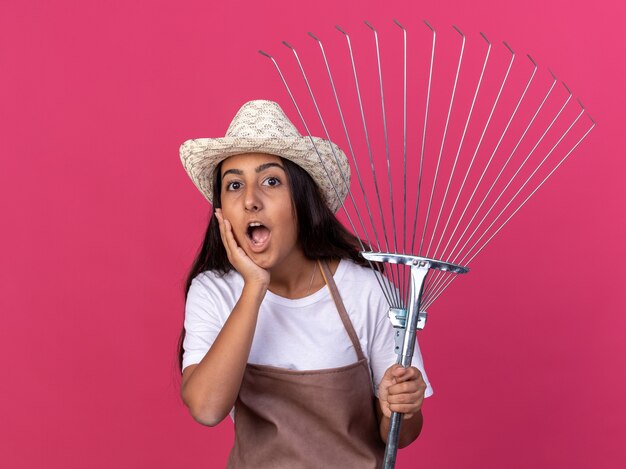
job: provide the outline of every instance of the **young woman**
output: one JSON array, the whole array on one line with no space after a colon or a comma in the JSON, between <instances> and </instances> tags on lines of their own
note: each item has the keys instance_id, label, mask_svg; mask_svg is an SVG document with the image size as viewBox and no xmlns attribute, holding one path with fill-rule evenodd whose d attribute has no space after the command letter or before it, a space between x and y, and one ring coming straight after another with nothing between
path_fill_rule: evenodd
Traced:
<instances>
[{"instance_id":1,"label":"young woman","mask_svg":"<svg viewBox=\"0 0 626 469\"><path fill-rule=\"evenodd\" d=\"M225 138L189 140L181 146L181 158L194 183L214 206L204 242L189 276L184 331L181 345L182 397L196 421L213 427L231 413L235 422L235 443L227 466L233 468L325 468L330 467L375 468L380 466L392 410L405 414L399 446L406 446L418 437L422 426L421 406L425 395L431 394L417 346L412 367L402 368L395 363L393 330L387 317L388 306L372 271L358 255L357 241L334 216L347 192L342 176L350 172L345 154L331 142L301 136L276 103L263 100L246 103L233 119Z\"/></svg>"}]
</instances>

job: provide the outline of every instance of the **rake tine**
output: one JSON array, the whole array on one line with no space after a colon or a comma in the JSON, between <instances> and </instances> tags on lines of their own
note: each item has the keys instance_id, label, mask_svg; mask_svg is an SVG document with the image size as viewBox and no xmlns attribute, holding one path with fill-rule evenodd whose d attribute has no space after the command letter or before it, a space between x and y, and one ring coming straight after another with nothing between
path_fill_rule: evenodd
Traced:
<instances>
[{"instance_id":1,"label":"rake tine","mask_svg":"<svg viewBox=\"0 0 626 469\"><path fill-rule=\"evenodd\" d=\"M365 23L372 31L374 35L377 61L379 82L379 86L381 101L381 110L383 125L383 129L385 144L385 153L387 165L387 170L388 182L390 194L392 221L392 226L394 237L394 251L398 253L397 244L397 237L395 219L395 213L393 201L393 197L391 171L389 148L389 144L385 106L384 88L383 84L382 71L378 34L376 30L369 22L365 21Z\"/></svg>"},{"instance_id":2,"label":"rake tine","mask_svg":"<svg viewBox=\"0 0 626 469\"><path fill-rule=\"evenodd\" d=\"M466 39L464 34L455 26L452 27L462 36L462 43L452 92L446 120L435 172L433 184L427 209L426 218L419 250L419 255L422 256L422 250L427 228L434 194L440 166L441 159L447 135L451 113L453 107L458 81L460 70L464 52Z\"/></svg>"},{"instance_id":3,"label":"rake tine","mask_svg":"<svg viewBox=\"0 0 626 469\"><path fill-rule=\"evenodd\" d=\"M496 97L492 106L488 117L472 156L451 209L449 213L442 233L434 253L433 257L438 258L443 258L447 248L454 236L464 214L464 210L457 223L449 237L441 255L438 254L440 246L446 234L448 227L464 189L464 187L484 138L506 83L515 58L515 53L504 41L504 44L511 53L511 57L508 66ZM442 271L437 271L427 279L425 289L429 288L430 284L437 281L439 277L443 275ZM479 181L468 201L466 207L468 206L471 201L480 182ZM485 35L481 33L484 39L488 41Z\"/></svg>"},{"instance_id":4,"label":"rake tine","mask_svg":"<svg viewBox=\"0 0 626 469\"><path fill-rule=\"evenodd\" d=\"M367 201L367 198L364 187L357 164L351 140L349 136L347 128L334 83L323 45L320 39L316 37L313 33L308 32L308 35L316 41L320 48L321 52L333 91L335 99L348 145L363 197L366 203L366 206L370 215L370 222L373 222ZM351 199L364 234L370 250L373 248L369 238L369 234L361 217L351 191L350 190ZM344 177L344 182L348 183Z\"/></svg>"},{"instance_id":5,"label":"rake tine","mask_svg":"<svg viewBox=\"0 0 626 469\"><path fill-rule=\"evenodd\" d=\"M516 177L540 143L556 121L567 105L571 98L571 92L562 106L540 138L505 186L469 236L465 243L453 257L455 261L460 257L462 252L485 221ZM476 215L480 209L503 172L508 165L531 126L556 85L557 79L551 71L549 70L553 78L552 84L538 108L531 119L524 132L518 141L490 188L488 192L484 197L479 208L476 212ZM489 229L494 224L492 223L466 253L459 262L463 262L476 245L487 233ZM435 284L430 288L436 288Z\"/></svg>"},{"instance_id":6,"label":"rake tine","mask_svg":"<svg viewBox=\"0 0 626 469\"><path fill-rule=\"evenodd\" d=\"M317 148L304 118L289 86L276 60L270 55L262 51L258 51L263 55L272 61L288 93L305 128L310 140L327 175L328 175L328 171L324 164ZM392 296L387 296L387 292L389 291L389 287L387 284L387 288L382 287L385 295L390 303L391 303ZM329 177L330 180L336 195L339 200L339 193L337 187L332 183L332 179ZM340 204L349 221L350 218L344 203ZM365 250L359 237L357 239L363 250ZM376 277L382 288L381 280L377 275ZM373 267L374 272L378 272L378 268ZM388 281L385 277L385 282L382 283L387 283ZM291 48L286 42L285 45Z\"/></svg>"},{"instance_id":7,"label":"rake tine","mask_svg":"<svg viewBox=\"0 0 626 469\"><path fill-rule=\"evenodd\" d=\"M285 41L282 43L292 51L297 62L303 78L313 103L327 139L330 143L332 140L320 111L318 105L304 69L298 55L296 50L289 44ZM347 186L349 195L354 205L354 200L349 185L349 180L341 168L338 157L333 146L330 144L331 151L336 162L337 162L343 183ZM358 233L346 209L346 214L349 222L354 232ZM364 247L361 241L361 247L364 251ZM357 236L359 243L361 239ZM309 132L308 127L306 132Z\"/></svg>"},{"instance_id":8,"label":"rake tine","mask_svg":"<svg viewBox=\"0 0 626 469\"><path fill-rule=\"evenodd\" d=\"M499 148L502 141L508 130L510 125L518 110L532 82L537 70L537 66L528 55L534 66L533 71L504 129L475 187L467 202L457 223L454 229L452 237L458 228L465 215L468 208L482 182L487 171L495 155ZM467 227L470 225L474 218L472 218L463 232L460 236L459 239L452 249L453 252L467 230ZM443 252L444 257L450 243L449 241ZM504 42L505 46L514 54L513 50Z\"/></svg>"},{"instance_id":9,"label":"rake tine","mask_svg":"<svg viewBox=\"0 0 626 469\"><path fill-rule=\"evenodd\" d=\"M526 127L507 159L500 170L480 204L475 214L467 225L466 230L470 227L472 222L477 215L489 196L501 176L527 134L552 92L557 82L556 77L552 74L553 78L553 82ZM455 251L456 247L453 250L452 258L457 259L461 254L476 232L490 212L490 208L486 215L481 220L478 225L469 236L465 243L459 249Z\"/></svg>"},{"instance_id":10,"label":"rake tine","mask_svg":"<svg viewBox=\"0 0 626 469\"><path fill-rule=\"evenodd\" d=\"M384 221L384 216L380 197L380 193L375 175L373 156L370 141L369 134L366 122L363 104L360 89L354 56L349 35L344 30L338 26L335 27L345 36L347 43L350 56L354 79L357 95L363 128L364 130L370 165L374 179L374 183L377 201L378 201L379 215L382 223L383 237L385 244L385 250L389 252L389 245L386 227ZM391 305L398 308L400 304L394 300ZM379 243L379 251L383 250ZM386 279L390 282L392 280Z\"/></svg>"},{"instance_id":11,"label":"rake tine","mask_svg":"<svg viewBox=\"0 0 626 469\"><path fill-rule=\"evenodd\" d=\"M317 147L313 139L305 119L304 118L292 92L276 60L269 54L259 50L259 53L271 60L275 67L282 81L301 120L316 153L321 162L328 177L332 181L327 169L323 164L321 156ZM333 183L333 188L338 199L340 199L338 190ZM349 219L349 215L345 207L345 205L342 201L341 206ZM284 43L286 46L291 47L285 41Z\"/></svg>"},{"instance_id":12,"label":"rake tine","mask_svg":"<svg viewBox=\"0 0 626 469\"><path fill-rule=\"evenodd\" d=\"M394 23L402 30L403 36L403 169L404 167L403 175L404 179L403 190L403 226L402 253L406 255L407 223L407 33L405 28L398 21L394 19ZM406 278L407 268L402 268L402 277L400 283L401 296L405 307L408 302L409 291L407 287L407 276Z\"/></svg>"},{"instance_id":13,"label":"rake tine","mask_svg":"<svg viewBox=\"0 0 626 469\"><path fill-rule=\"evenodd\" d=\"M425 251L430 254L430 249L438 227L441 215L445 206L452 180L454 176L460 153L462 149L471 118L473 114L474 107L481 87L491 50L491 44L482 32L481 35L487 43L488 47L482 67L481 72L473 97L469 112L465 124L455 157L453 165L447 185L444 193L443 200L440 206L439 211L427 250ZM435 257L438 245L434 253L429 257Z\"/></svg>"},{"instance_id":14,"label":"rake tine","mask_svg":"<svg viewBox=\"0 0 626 469\"><path fill-rule=\"evenodd\" d=\"M443 230L441 239L440 240L435 251L437 253L448 227L450 220L465 186L466 182L484 138L504 88L507 82L507 80L515 58L515 54L509 46L504 43L504 44L511 53L511 57L505 74L497 95L495 99L484 127L469 164L462 182ZM456 226L454 230L451 234L443 250L442 255L443 255L456 231Z\"/></svg>"},{"instance_id":15,"label":"rake tine","mask_svg":"<svg viewBox=\"0 0 626 469\"><path fill-rule=\"evenodd\" d=\"M564 110L571 99L572 95L568 88L565 86L569 94L566 100L543 133L524 160L517 169L504 188L500 193L490 208L480 222L477 228L480 227L486 218L493 209L497 203L502 197L508 188L520 172L536 149L543 140L552 127ZM478 241L467 251L467 252L463 259L467 258L467 254L472 251ZM479 237L479 240L485 236L486 232ZM476 229L472 235L472 237L476 230ZM468 244L467 242L464 246Z\"/></svg>"},{"instance_id":16,"label":"rake tine","mask_svg":"<svg viewBox=\"0 0 626 469\"><path fill-rule=\"evenodd\" d=\"M390 163L389 146L385 105L384 91L378 34L375 28L367 21L365 21L366 26L371 29L374 35L378 71L379 85L381 101L381 109L383 125L383 129L385 144L385 152L387 167L388 184L390 195L390 201L394 247L394 252L398 253L397 244L397 238L393 197L391 171ZM394 264L391 268L392 281L395 285L399 285L399 264ZM381 218L383 230L387 232L385 220L383 211L381 209ZM375 185L378 186L375 172L373 169L373 176L375 181ZM398 292L397 301L399 305L402 301ZM389 246L387 244L387 251L390 252ZM374 167L372 162L372 168Z\"/></svg>"},{"instance_id":17,"label":"rake tine","mask_svg":"<svg viewBox=\"0 0 626 469\"><path fill-rule=\"evenodd\" d=\"M425 19L424 22L432 32L432 39L431 56L429 70L429 76L425 109L425 113L420 156L420 162L418 178L416 203L411 248L411 252L415 252L415 235L417 232L417 225L419 206L421 191L421 186L423 171L424 156L427 133L427 127L429 112L432 81L433 66L434 62L436 39L436 31Z\"/></svg>"},{"instance_id":18,"label":"rake tine","mask_svg":"<svg viewBox=\"0 0 626 469\"><path fill-rule=\"evenodd\" d=\"M330 68L323 45L320 39L316 37L313 33L309 32L309 36L313 38L319 45L328 75L343 128L345 133L358 181L360 186L372 227L373 227L374 235L377 238L376 230L363 183L350 138L345 121L340 103L334 82ZM383 276L378 269L374 267L371 261L367 260L387 298L392 298L393 294L389 288L388 281L382 281ZM368 232L364 225L362 217L360 216L358 208L355 201L352 197L352 192L350 191L352 202L366 238L370 250L372 250L372 244L369 238Z\"/></svg>"},{"instance_id":19,"label":"rake tine","mask_svg":"<svg viewBox=\"0 0 626 469\"><path fill-rule=\"evenodd\" d=\"M542 186L563 163L570 155L582 142L595 127L597 122L588 114L587 115L592 124L577 142L572 147L560 161L524 200L491 236L477 251L468 261L465 265L469 265L473 260L484 248L499 232L508 222ZM448 282L430 299L427 299L425 308L429 307L448 287L454 280L457 276L452 276ZM585 111L582 103L578 100L582 110L570 127L566 131L566 132L559 140L559 143L567 133L579 119Z\"/></svg>"},{"instance_id":20,"label":"rake tine","mask_svg":"<svg viewBox=\"0 0 626 469\"><path fill-rule=\"evenodd\" d=\"M512 196L510 200L500 212L489 226L485 232L477 241L468 252L466 256L470 254L478 242L485 236L488 231L504 212L513 202L536 173L543 165L548 158L577 122L584 113L584 107L576 118L563 134L557 141L535 169L513 196ZM508 221L512 217L509 217L496 232L497 233ZM572 95L569 95L566 104L570 101ZM486 243L481 246L479 253L486 244ZM529 196L522 204L523 205L528 200ZM495 233L489 239L488 241L492 239ZM538 188L530 194L532 195ZM522 207L520 206L514 213ZM472 257L473 259L476 255L475 253ZM560 114L565 105L564 106L559 113Z\"/></svg>"},{"instance_id":21,"label":"rake tine","mask_svg":"<svg viewBox=\"0 0 626 469\"><path fill-rule=\"evenodd\" d=\"M362 123L363 125L370 164L373 173L374 171L373 160L373 156L370 141L369 134L366 123L363 105L355 62L353 52L349 35L344 30L338 26L335 27L346 37L353 73L359 105ZM376 183L376 179L374 179L377 198L381 219L383 218L378 187ZM383 236L387 244L387 251L388 249L388 244L385 229L383 224ZM380 245L378 245L379 252L383 250Z\"/></svg>"},{"instance_id":22,"label":"rake tine","mask_svg":"<svg viewBox=\"0 0 626 469\"><path fill-rule=\"evenodd\" d=\"M361 117L370 164L373 173L374 170L373 156L365 116L358 78L350 37L342 28L336 25L336 29L343 34L346 39L351 62L359 107ZM384 225L384 218L382 212L382 206L380 202L380 195L377 183L374 176L374 182L377 199L378 200L379 214L383 223L383 236L388 251L389 244L387 238L386 229ZM394 301L390 301L390 305L394 307L398 307L402 306ZM378 250L382 252L382 250L377 237ZM387 282L391 283L391 281L386 277ZM389 285L392 290L394 290L391 285Z\"/></svg>"}]
</instances>

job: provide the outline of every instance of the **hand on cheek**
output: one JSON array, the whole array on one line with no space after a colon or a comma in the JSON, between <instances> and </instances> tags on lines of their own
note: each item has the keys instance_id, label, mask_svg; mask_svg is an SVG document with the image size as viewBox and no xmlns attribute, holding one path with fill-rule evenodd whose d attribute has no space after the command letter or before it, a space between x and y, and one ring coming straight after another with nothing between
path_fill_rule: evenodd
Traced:
<instances>
[{"instance_id":1,"label":"hand on cheek","mask_svg":"<svg viewBox=\"0 0 626 469\"><path fill-rule=\"evenodd\" d=\"M265 287L269 284L269 272L255 264L238 244L234 236L230 222L224 218L221 209L217 208L214 212L219 225L221 238L229 260L233 266L242 276L246 283L252 282L257 283Z\"/></svg>"}]
</instances>

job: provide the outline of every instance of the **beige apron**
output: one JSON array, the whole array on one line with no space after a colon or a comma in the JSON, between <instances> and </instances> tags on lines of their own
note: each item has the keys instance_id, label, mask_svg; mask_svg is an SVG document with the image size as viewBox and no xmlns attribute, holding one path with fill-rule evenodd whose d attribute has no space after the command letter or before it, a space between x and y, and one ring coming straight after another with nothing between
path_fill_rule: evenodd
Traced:
<instances>
[{"instance_id":1,"label":"beige apron","mask_svg":"<svg viewBox=\"0 0 626 469\"><path fill-rule=\"evenodd\" d=\"M353 364L337 368L307 371L298 371L269 366L247 364L235 409L235 442L226 467L232 469L252 468L257 469L321 469L336 468L375 469L381 466L384 453L384 444L380 438L369 366L361 348L358 338L344 306L327 264L322 262L320 268L336 305L343 324L356 351L358 361Z\"/></svg>"}]
</instances>

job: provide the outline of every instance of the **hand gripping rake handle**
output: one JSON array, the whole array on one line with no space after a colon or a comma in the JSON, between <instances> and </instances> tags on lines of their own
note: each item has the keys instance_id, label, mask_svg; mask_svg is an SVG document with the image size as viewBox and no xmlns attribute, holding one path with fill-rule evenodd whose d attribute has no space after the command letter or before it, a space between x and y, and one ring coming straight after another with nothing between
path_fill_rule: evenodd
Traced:
<instances>
[{"instance_id":1,"label":"hand gripping rake handle","mask_svg":"<svg viewBox=\"0 0 626 469\"><path fill-rule=\"evenodd\" d=\"M416 331L424 328L426 317L426 312L420 312L420 306L424 282L430 270L433 269L455 273L464 273L469 272L467 268L427 258L398 254L363 252L362 256L371 262L383 262L410 266L409 293L408 309L392 308L390 312L390 318L396 331L396 352L398 356L397 363L404 367L411 365L416 340ZM383 469L393 469L395 465L400 429L402 421L402 413L392 412L384 459Z\"/></svg>"}]
</instances>

